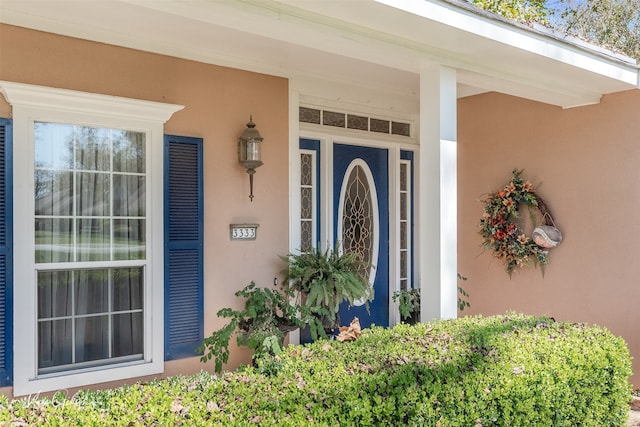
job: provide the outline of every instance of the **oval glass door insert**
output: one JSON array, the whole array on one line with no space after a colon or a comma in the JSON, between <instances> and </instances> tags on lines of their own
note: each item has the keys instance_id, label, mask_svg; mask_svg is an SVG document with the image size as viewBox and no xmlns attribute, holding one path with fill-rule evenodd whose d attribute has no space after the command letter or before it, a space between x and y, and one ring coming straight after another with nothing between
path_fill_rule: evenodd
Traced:
<instances>
[{"instance_id":1,"label":"oval glass door insert","mask_svg":"<svg viewBox=\"0 0 640 427\"><path fill-rule=\"evenodd\" d=\"M338 235L341 239L341 246L343 251L357 254L365 264L361 273L368 278L370 284L374 283L375 277L375 263L377 262L379 242L379 231L378 204L375 185L371 171L367 164L361 159L355 159L346 170L341 190L338 214ZM358 305L364 304L362 300Z\"/></svg>"}]
</instances>

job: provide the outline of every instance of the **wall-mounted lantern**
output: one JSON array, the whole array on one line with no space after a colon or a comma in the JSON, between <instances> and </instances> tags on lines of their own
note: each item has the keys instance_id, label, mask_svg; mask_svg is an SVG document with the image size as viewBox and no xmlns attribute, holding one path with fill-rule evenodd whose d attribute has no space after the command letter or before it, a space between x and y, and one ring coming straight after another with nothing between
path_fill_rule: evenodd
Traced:
<instances>
[{"instance_id":1,"label":"wall-mounted lantern","mask_svg":"<svg viewBox=\"0 0 640 427\"><path fill-rule=\"evenodd\" d=\"M250 115L250 120L247 124L238 142L238 159L240 164L245 168L246 168L250 178L250 193L249 197L252 203L254 197L253 192L253 176L255 173L255 169L262 165L261 156L261 143L263 139L256 128Z\"/></svg>"}]
</instances>

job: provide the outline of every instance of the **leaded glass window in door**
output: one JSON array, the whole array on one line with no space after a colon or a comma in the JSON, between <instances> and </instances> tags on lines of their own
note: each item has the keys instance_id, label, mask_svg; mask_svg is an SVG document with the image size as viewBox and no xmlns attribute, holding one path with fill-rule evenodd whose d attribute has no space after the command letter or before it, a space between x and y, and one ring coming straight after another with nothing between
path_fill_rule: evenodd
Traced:
<instances>
[{"instance_id":1,"label":"leaded glass window in door","mask_svg":"<svg viewBox=\"0 0 640 427\"><path fill-rule=\"evenodd\" d=\"M376 228L376 207L374 191L370 172L364 163L354 165L348 171L343 185L341 219L341 226L342 246L344 251L356 254L363 262L362 273L365 277L370 278L374 252L377 243Z\"/></svg>"}]
</instances>

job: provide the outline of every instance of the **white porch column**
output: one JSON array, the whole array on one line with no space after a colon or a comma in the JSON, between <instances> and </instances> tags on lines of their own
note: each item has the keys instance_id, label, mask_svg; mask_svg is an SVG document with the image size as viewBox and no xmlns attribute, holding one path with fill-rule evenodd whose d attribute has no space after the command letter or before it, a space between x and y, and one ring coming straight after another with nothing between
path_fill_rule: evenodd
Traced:
<instances>
[{"instance_id":1,"label":"white porch column","mask_svg":"<svg viewBox=\"0 0 640 427\"><path fill-rule=\"evenodd\" d=\"M419 220L419 262L421 297L421 321L426 322L435 319L455 318L457 314L457 146L456 70L438 64L422 68L420 76L420 109Z\"/></svg>"}]
</instances>

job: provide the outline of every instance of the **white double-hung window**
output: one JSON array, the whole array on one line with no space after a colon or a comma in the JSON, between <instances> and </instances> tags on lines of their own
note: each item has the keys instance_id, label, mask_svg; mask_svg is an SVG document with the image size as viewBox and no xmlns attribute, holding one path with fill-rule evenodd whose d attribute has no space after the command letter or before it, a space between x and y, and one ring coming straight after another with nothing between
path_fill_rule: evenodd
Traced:
<instances>
[{"instance_id":1,"label":"white double-hung window","mask_svg":"<svg viewBox=\"0 0 640 427\"><path fill-rule=\"evenodd\" d=\"M38 373L60 372L99 365L144 359L144 283L148 260L146 254L146 189L147 185L145 139L145 132L46 122L34 122L35 207L34 214L35 272L36 276Z\"/></svg>"},{"instance_id":2,"label":"white double-hung window","mask_svg":"<svg viewBox=\"0 0 640 427\"><path fill-rule=\"evenodd\" d=\"M14 127L14 356L14 394L18 395L158 373L163 370L163 233L162 170L163 124L180 106L3 82L0 86L13 109Z\"/></svg>"}]
</instances>

